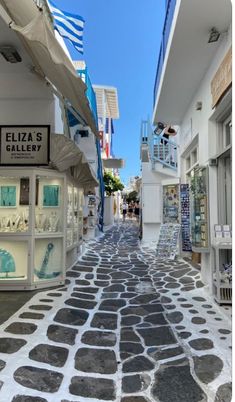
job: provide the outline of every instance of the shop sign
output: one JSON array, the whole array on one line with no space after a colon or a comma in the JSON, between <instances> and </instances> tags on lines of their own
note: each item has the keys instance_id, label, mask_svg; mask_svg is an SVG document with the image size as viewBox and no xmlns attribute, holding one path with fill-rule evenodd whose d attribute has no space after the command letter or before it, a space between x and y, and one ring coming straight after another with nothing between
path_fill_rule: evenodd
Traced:
<instances>
[{"instance_id":1,"label":"shop sign","mask_svg":"<svg viewBox=\"0 0 235 402\"><path fill-rule=\"evenodd\" d=\"M49 165L50 145L50 125L34 126L22 125L14 126L5 126L0 126L0 165L45 165Z\"/></svg>"},{"instance_id":2,"label":"shop sign","mask_svg":"<svg viewBox=\"0 0 235 402\"><path fill-rule=\"evenodd\" d=\"M223 60L221 64L211 82L212 105L213 109L217 104L226 91L231 85L232 81L232 48L230 48Z\"/></svg>"}]
</instances>

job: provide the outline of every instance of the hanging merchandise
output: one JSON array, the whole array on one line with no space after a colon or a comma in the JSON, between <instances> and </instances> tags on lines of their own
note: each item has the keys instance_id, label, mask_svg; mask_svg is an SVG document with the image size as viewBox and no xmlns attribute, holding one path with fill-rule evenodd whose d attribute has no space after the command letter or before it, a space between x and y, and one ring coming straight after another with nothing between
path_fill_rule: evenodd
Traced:
<instances>
[{"instance_id":1,"label":"hanging merchandise","mask_svg":"<svg viewBox=\"0 0 235 402\"><path fill-rule=\"evenodd\" d=\"M181 184L180 187L180 196L181 216L181 220L182 240L182 251L192 251L192 247L190 237L190 210L189 189L189 185L187 184Z\"/></svg>"},{"instance_id":2,"label":"hanging merchandise","mask_svg":"<svg viewBox=\"0 0 235 402\"><path fill-rule=\"evenodd\" d=\"M179 221L179 213L178 215L179 207L178 184L176 185L167 185L163 186L163 223L178 223Z\"/></svg>"},{"instance_id":3,"label":"hanging merchandise","mask_svg":"<svg viewBox=\"0 0 235 402\"><path fill-rule=\"evenodd\" d=\"M191 227L192 243L193 251L200 252L208 252L209 248L209 234L208 227L209 229L208 200L208 168L204 167L196 167L191 172L190 199L191 199Z\"/></svg>"},{"instance_id":4,"label":"hanging merchandise","mask_svg":"<svg viewBox=\"0 0 235 402\"><path fill-rule=\"evenodd\" d=\"M176 255L178 254L179 244L179 237L181 225L179 224L162 224L160 228L160 232L157 246L156 253L157 258L162 259L175 259Z\"/></svg>"}]
</instances>

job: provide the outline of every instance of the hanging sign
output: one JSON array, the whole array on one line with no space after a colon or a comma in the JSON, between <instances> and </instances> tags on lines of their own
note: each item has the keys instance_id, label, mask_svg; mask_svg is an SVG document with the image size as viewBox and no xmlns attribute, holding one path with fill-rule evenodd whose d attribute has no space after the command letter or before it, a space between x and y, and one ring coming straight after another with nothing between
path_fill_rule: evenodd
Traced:
<instances>
[{"instance_id":1,"label":"hanging sign","mask_svg":"<svg viewBox=\"0 0 235 402\"><path fill-rule=\"evenodd\" d=\"M50 145L50 125L34 126L24 125L26 126L17 125L19 126L0 126L0 165L38 165L49 165Z\"/></svg>"},{"instance_id":2,"label":"hanging sign","mask_svg":"<svg viewBox=\"0 0 235 402\"><path fill-rule=\"evenodd\" d=\"M231 86L232 82L232 48L230 48L226 54L216 73L211 82L212 105L213 109L218 103L229 87Z\"/></svg>"}]
</instances>

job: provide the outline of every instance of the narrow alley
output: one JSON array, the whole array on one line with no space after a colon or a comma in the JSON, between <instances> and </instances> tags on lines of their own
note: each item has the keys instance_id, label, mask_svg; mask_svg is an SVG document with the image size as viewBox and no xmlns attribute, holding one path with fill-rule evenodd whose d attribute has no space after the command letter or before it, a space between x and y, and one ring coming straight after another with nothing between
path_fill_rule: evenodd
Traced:
<instances>
[{"instance_id":1,"label":"narrow alley","mask_svg":"<svg viewBox=\"0 0 235 402\"><path fill-rule=\"evenodd\" d=\"M128 221L113 227L97 240L91 240L77 264L67 272L66 286L52 290L43 290L38 293L1 326L0 355L1 385L0 402L80 402L91 401L146 402L154 401L165 402L226 402L231 400L231 348L230 307L218 307L208 293L201 280L199 271L183 260L156 260L155 251L140 246L137 225Z\"/></svg>"}]
</instances>

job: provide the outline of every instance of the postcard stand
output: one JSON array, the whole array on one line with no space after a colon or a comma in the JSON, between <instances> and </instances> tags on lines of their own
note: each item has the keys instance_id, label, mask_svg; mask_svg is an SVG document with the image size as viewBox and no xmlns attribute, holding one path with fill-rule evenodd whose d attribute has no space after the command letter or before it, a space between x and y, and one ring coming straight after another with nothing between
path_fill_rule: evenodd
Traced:
<instances>
[{"instance_id":1,"label":"postcard stand","mask_svg":"<svg viewBox=\"0 0 235 402\"><path fill-rule=\"evenodd\" d=\"M178 254L179 246L179 237L181 225L179 224L162 224L160 228L160 232L157 247L156 254L157 258L162 259L175 259L176 255Z\"/></svg>"}]
</instances>

